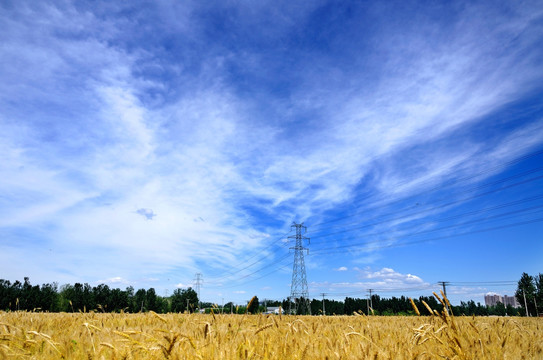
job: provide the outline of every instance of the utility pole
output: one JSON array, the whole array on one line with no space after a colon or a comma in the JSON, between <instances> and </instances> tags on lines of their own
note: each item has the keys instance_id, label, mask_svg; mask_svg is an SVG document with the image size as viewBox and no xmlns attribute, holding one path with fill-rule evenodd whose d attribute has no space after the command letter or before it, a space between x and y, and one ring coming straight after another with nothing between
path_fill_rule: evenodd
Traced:
<instances>
[{"instance_id":1,"label":"utility pole","mask_svg":"<svg viewBox=\"0 0 543 360\"><path fill-rule=\"evenodd\" d=\"M321 293L321 294L323 298L322 302L323 308L323 316L326 315L325 310L325 298L324 298L326 294L325 293Z\"/></svg>"},{"instance_id":2,"label":"utility pole","mask_svg":"<svg viewBox=\"0 0 543 360\"><path fill-rule=\"evenodd\" d=\"M526 312L526 316L529 317L528 308L527 304L526 297L524 289L523 290L523 294L525 306Z\"/></svg>"},{"instance_id":3,"label":"utility pole","mask_svg":"<svg viewBox=\"0 0 543 360\"><path fill-rule=\"evenodd\" d=\"M289 238L295 238L296 242L295 246L290 248L295 250L294 257L292 278L291 287L291 296L294 300L294 310L296 315L300 309L300 314L311 314L305 266L303 250L309 250L303 247L303 240L307 240L309 245L309 238L302 235L302 230L304 233L308 230L302 223L300 224L294 223L290 226L296 229L296 236L289 236ZM296 299L300 299L297 304Z\"/></svg>"},{"instance_id":4,"label":"utility pole","mask_svg":"<svg viewBox=\"0 0 543 360\"><path fill-rule=\"evenodd\" d=\"M291 297L290 296L286 299L288 299L289 305L289 314L292 314L291 309Z\"/></svg>"},{"instance_id":5,"label":"utility pole","mask_svg":"<svg viewBox=\"0 0 543 360\"><path fill-rule=\"evenodd\" d=\"M373 289L368 289L369 293L369 305L367 301L368 309L368 315L370 315L370 307L373 313L372 295L372 293Z\"/></svg>"},{"instance_id":6,"label":"utility pole","mask_svg":"<svg viewBox=\"0 0 543 360\"><path fill-rule=\"evenodd\" d=\"M539 317L539 312L537 306L536 298L534 295L534 303L536 311L536 316Z\"/></svg>"},{"instance_id":7,"label":"utility pole","mask_svg":"<svg viewBox=\"0 0 543 360\"><path fill-rule=\"evenodd\" d=\"M201 306L201 301L200 292L201 286L203 282L203 278L201 273L196 273L195 277L194 282L198 297L198 310L200 310Z\"/></svg>"},{"instance_id":8,"label":"utility pole","mask_svg":"<svg viewBox=\"0 0 543 360\"><path fill-rule=\"evenodd\" d=\"M446 290L446 286L450 284L450 282L444 281L439 281L438 284L441 284L443 288L443 293L445 297L447 297ZM444 298L445 306L446 308L449 313L449 309L447 303L447 302Z\"/></svg>"}]
</instances>

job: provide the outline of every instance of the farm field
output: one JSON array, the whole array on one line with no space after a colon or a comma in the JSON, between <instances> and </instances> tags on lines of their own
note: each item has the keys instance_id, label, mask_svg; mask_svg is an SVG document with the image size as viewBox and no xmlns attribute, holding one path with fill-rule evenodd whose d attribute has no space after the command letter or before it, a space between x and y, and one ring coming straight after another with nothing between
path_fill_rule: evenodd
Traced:
<instances>
[{"instance_id":1,"label":"farm field","mask_svg":"<svg viewBox=\"0 0 543 360\"><path fill-rule=\"evenodd\" d=\"M502 317L450 317L443 313L432 317L331 316L239 315L170 314L160 315L153 313L132 314L0 312L0 359L258 359L433 359L437 358L460 359L543 359L543 319Z\"/></svg>"}]
</instances>

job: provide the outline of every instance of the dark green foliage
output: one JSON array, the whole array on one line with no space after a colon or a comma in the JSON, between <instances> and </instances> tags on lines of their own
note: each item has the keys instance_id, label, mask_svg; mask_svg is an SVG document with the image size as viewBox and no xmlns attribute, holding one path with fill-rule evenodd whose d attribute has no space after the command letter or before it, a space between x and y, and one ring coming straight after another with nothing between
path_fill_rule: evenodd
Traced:
<instances>
[{"instance_id":1,"label":"dark green foliage","mask_svg":"<svg viewBox=\"0 0 543 360\"><path fill-rule=\"evenodd\" d=\"M170 311L170 298L159 297L153 288L147 290L141 289L134 293L134 287L128 287L125 291L118 288L112 289L107 285L103 284L93 287L86 283L84 284L79 283L63 285L59 291L57 283L31 286L29 279L25 278L23 283L17 281L13 283L6 280L0 279L0 310L15 311L74 312L96 311L103 312L135 312L152 310L158 313L166 313Z\"/></svg>"},{"instance_id":2,"label":"dark green foliage","mask_svg":"<svg viewBox=\"0 0 543 360\"><path fill-rule=\"evenodd\" d=\"M539 315L543 314L543 274L539 273L538 275L534 277L534 280L536 288L536 292L535 296L537 305L537 312Z\"/></svg>"},{"instance_id":3,"label":"dark green foliage","mask_svg":"<svg viewBox=\"0 0 543 360\"><path fill-rule=\"evenodd\" d=\"M234 311L235 307L236 306L232 303L234 302L229 302L225 304L224 303L223 309L223 313L230 313Z\"/></svg>"},{"instance_id":4,"label":"dark green foliage","mask_svg":"<svg viewBox=\"0 0 543 360\"><path fill-rule=\"evenodd\" d=\"M255 314L259 312L259 301L257 296L254 296L251 300L248 306L247 311L247 312L251 314Z\"/></svg>"},{"instance_id":5,"label":"dark green foliage","mask_svg":"<svg viewBox=\"0 0 543 360\"><path fill-rule=\"evenodd\" d=\"M277 307L282 306L282 302L277 300L266 300L266 305L269 307Z\"/></svg>"},{"instance_id":6,"label":"dark green foliage","mask_svg":"<svg viewBox=\"0 0 543 360\"><path fill-rule=\"evenodd\" d=\"M189 287L188 289L176 289L171 297L171 312L186 312L184 311L192 312L196 311L198 307L198 297L196 291Z\"/></svg>"},{"instance_id":7,"label":"dark green foliage","mask_svg":"<svg viewBox=\"0 0 543 360\"><path fill-rule=\"evenodd\" d=\"M324 299L324 310L327 315L337 315L344 314L344 303L340 301ZM313 299L311 302L311 314L316 315L323 315L323 307L322 300Z\"/></svg>"},{"instance_id":8,"label":"dark green foliage","mask_svg":"<svg viewBox=\"0 0 543 360\"><path fill-rule=\"evenodd\" d=\"M46 311L51 312L60 310L59 305L59 296L56 284L45 284L40 287L39 285L32 286L28 278L25 278L24 283L17 281L13 284L6 280L0 279L0 310L9 310L14 311L18 310L39 311Z\"/></svg>"},{"instance_id":9,"label":"dark green foliage","mask_svg":"<svg viewBox=\"0 0 543 360\"><path fill-rule=\"evenodd\" d=\"M543 274L539 274L536 276L531 276L527 273L523 273L519 281L515 295L517 300L523 309L524 311L519 315L525 316L527 312L531 316L536 316L542 313L543 307ZM527 311L525 310L527 305Z\"/></svg>"},{"instance_id":10,"label":"dark green foliage","mask_svg":"<svg viewBox=\"0 0 543 360\"><path fill-rule=\"evenodd\" d=\"M289 299L286 299L282 301L282 305L281 305L283 310L287 313L292 309L295 307L294 303L289 301Z\"/></svg>"},{"instance_id":11,"label":"dark green foliage","mask_svg":"<svg viewBox=\"0 0 543 360\"><path fill-rule=\"evenodd\" d=\"M157 312L159 307L158 301L155 289L154 288L150 288L146 293L146 302L148 309L149 310Z\"/></svg>"}]
</instances>

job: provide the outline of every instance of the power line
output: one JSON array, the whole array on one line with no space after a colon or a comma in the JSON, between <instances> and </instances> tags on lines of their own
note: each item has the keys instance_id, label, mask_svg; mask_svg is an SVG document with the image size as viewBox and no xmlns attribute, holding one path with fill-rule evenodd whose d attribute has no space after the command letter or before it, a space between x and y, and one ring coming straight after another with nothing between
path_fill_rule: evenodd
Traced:
<instances>
[{"instance_id":1,"label":"power line","mask_svg":"<svg viewBox=\"0 0 543 360\"><path fill-rule=\"evenodd\" d=\"M248 280L244 282L240 283L237 281L249 278L254 275L266 270L275 265L280 265L284 263L286 264L285 260L290 259L290 254L288 253L278 259L272 264L258 269L248 274L241 276L235 280L231 280L232 283L227 286L224 286L220 283L214 283L222 286L217 286L225 289L236 287L256 280L272 274L276 272L278 268L274 267L272 268L276 269L272 271L261 277Z\"/></svg>"},{"instance_id":2,"label":"power line","mask_svg":"<svg viewBox=\"0 0 543 360\"><path fill-rule=\"evenodd\" d=\"M217 278L212 279L213 283L225 279L230 278L254 266L272 258L276 252L263 256L248 264L247 260L253 259L258 256L264 253L279 241L283 239L286 234L278 238L272 243L245 260L241 268L236 268ZM452 205L451 202L432 208L390 219L383 220L377 223L364 225L353 229L349 229L339 232L317 236L317 238L358 230L365 227L372 226L385 222L388 222L402 219ZM494 170L494 168L503 167L509 165L543 154L543 150L541 150L515 159L507 163L503 163L496 167L492 168L488 168L474 175L461 178L454 180L455 184L478 177L487 172ZM543 168L537 168L491 182L472 187L464 191L474 191L478 189L498 184L516 178L540 171ZM483 196L484 194L493 193L497 191L502 191L513 186L521 185L528 182L537 180L543 177L541 176L513 184L508 185L507 188L495 189L485 193L461 199L460 201L468 201L477 197ZM515 202L496 206L491 208L477 210L469 213L478 213L491 210L496 209L502 206L512 206ZM266 269L260 269L242 277L243 279L258 273ZM421 192L418 194L430 193L438 189L442 189L441 184L439 187L435 187L429 191ZM440 220L442 221L460 217L461 215L451 216ZM403 199L394 202L390 202L388 205L407 200ZM531 199L524 199L528 202L539 198L538 196ZM381 219L395 213L390 213L380 217ZM332 221L339 221L348 217L344 217ZM277 264L278 260L274 260L272 264ZM321 225L326 223L319 223L315 226ZM281 246L276 250L281 250ZM319 251L325 250L321 248Z\"/></svg>"},{"instance_id":3,"label":"power line","mask_svg":"<svg viewBox=\"0 0 543 360\"><path fill-rule=\"evenodd\" d=\"M411 245L438 240L446 239L478 233L491 231L519 226L543 221L543 217L535 219L483 229L479 229L471 231L444 236L393 244L378 245L365 249L368 250L373 250ZM287 270L285 266L281 267L280 264L290 256L287 254L274 262L275 267L270 271L259 277L240 283L233 284L222 288L234 288L266 277L276 273L279 269ZM371 241L373 242L368 242L318 249L313 251L314 254L318 254L324 252L327 254L331 254L341 252L342 254L345 250L338 250L341 248L350 248L370 245L373 244L379 244L381 241ZM424 290L424 288L405 288L403 289L379 289L380 292L389 292L402 290L405 291L411 291ZM270 266L264 267L241 277L240 279L248 278L270 268ZM342 292L346 295L358 293L359 292L348 293ZM455 281L453 284L457 284Z\"/></svg>"},{"instance_id":4,"label":"power line","mask_svg":"<svg viewBox=\"0 0 543 360\"><path fill-rule=\"evenodd\" d=\"M466 197L452 201L448 201L447 203L427 209L422 210L411 214L411 216L428 212L434 210L436 210L451 206L456 204L470 201L474 199L506 190L510 189L514 187L538 180L543 179L543 175L511 184L507 185L507 186ZM414 209L418 207L418 205L415 205L408 208L371 218L368 221L379 219L381 219L388 216L406 212L407 211ZM440 199L434 202L438 203L442 201L446 201L449 199ZM322 237L328 235L318 235L316 236L312 236L313 238ZM380 223L392 220L390 219L384 220L378 223ZM399 217L400 219L406 217L406 215ZM539 170L539 171L543 170L543 167ZM359 223L350 223L353 224L360 224ZM473 192L471 190L467 192ZM386 205L389 206L390 204Z\"/></svg>"},{"instance_id":5,"label":"power line","mask_svg":"<svg viewBox=\"0 0 543 360\"><path fill-rule=\"evenodd\" d=\"M255 271L240 278L241 279L245 279L257 274L265 270L272 269L271 271L261 276L244 281L240 283L239 282L230 284L227 286L220 286L221 289L226 289L238 287L261 279L273 274L275 274L280 270L287 270L290 268L285 265L290 265L290 259L288 262L289 264L286 264L285 260L290 258L290 254L286 254L286 255L277 261L272 265L265 267L259 269Z\"/></svg>"},{"instance_id":6,"label":"power line","mask_svg":"<svg viewBox=\"0 0 543 360\"><path fill-rule=\"evenodd\" d=\"M454 281L450 283L457 285L462 284L499 284L506 283L506 284L510 283L514 283L514 284L518 283L518 281L512 280L504 280L500 281L458 281L460 282Z\"/></svg>"},{"instance_id":7,"label":"power line","mask_svg":"<svg viewBox=\"0 0 543 360\"><path fill-rule=\"evenodd\" d=\"M519 222L511 224L499 226L483 229L479 229L467 232L437 237L426 239L418 240L407 242L390 244L374 246L370 248L366 248L365 250L376 250L380 249L404 246L423 243L433 241L447 239L462 236L508 228L530 224L539 222L543 222L543 217L525 221ZM370 244L374 243L378 243L381 241L373 241L369 242L338 246L327 248L323 248L313 251L313 254L318 253L325 252L329 254L340 252L344 253L344 250L336 251L328 251L331 250L336 250L342 248L348 248L361 247Z\"/></svg>"},{"instance_id":8,"label":"power line","mask_svg":"<svg viewBox=\"0 0 543 360\"><path fill-rule=\"evenodd\" d=\"M477 210L441 219L440 221L444 221L449 220L470 214L485 212L490 211L507 206L517 205L521 201L532 201L541 198L541 194L534 197L504 204L497 205L489 208ZM515 223L497 227L485 229L480 229L473 231L441 237L423 240L424 242L439 239L461 236L475 233L495 230L497 229L511 227L541 221L537 219L531 221ZM258 259L250 264L246 264L242 267L226 275L217 278L218 280L230 277L266 260L272 258L269 254ZM515 177L524 176L529 173L533 173L541 169L532 169L530 171L493 182L489 184L483 184L468 191L474 191L478 188L494 185L498 183L508 181ZM511 184L504 188L495 189L483 194L493 193L497 191L502 191L512 187L520 185L543 178L543 175L513 184ZM408 214L404 216L380 222L388 222L401 219L418 214L438 209L440 207L435 207L412 214ZM474 223L488 221L496 217L502 217L516 214L514 212L504 214L500 214L489 218L476 220ZM251 256L249 259L252 259L264 252L284 237L281 237L274 242L269 246ZM399 244L393 244L380 247L381 248L408 245L421 242L420 240L412 242L406 242ZM429 230L427 232L443 230L446 228L457 227L465 224L463 223L437 229ZM261 272L268 268L262 268L242 277L245 278ZM468 201L473 198L482 196L484 195L478 194L476 196L462 199L462 201ZM367 242L362 244L350 244L346 247L351 247L359 245L365 245L372 242ZM317 250L318 253L328 249L337 249L341 248L337 246L330 248ZM281 259L273 261L271 267L280 263ZM529 209L522 209L517 214L531 210ZM407 236L421 235L421 233L407 234ZM348 229L340 233L357 230L358 229ZM327 234L316 237L318 238L332 235L334 234ZM441 207L450 206L450 204L440 205ZM543 153L543 150L535 154L538 155ZM371 226L376 224L364 225L364 227Z\"/></svg>"},{"instance_id":9,"label":"power line","mask_svg":"<svg viewBox=\"0 0 543 360\"><path fill-rule=\"evenodd\" d=\"M441 222L463 217L463 216L486 212L499 209L506 207L518 205L527 202L543 199L543 194L521 200L517 200L512 202L501 204L486 208L474 210L440 219L439 218L433 221L439 221ZM359 227L322 235L315 237L319 239L323 237L335 235L349 232L385 223L392 221L395 221L413 217L413 216L417 215L444 207L444 206L439 206L415 213L406 215L399 217L394 218L372 223L359 226ZM452 203L449 203L444 205L448 206Z\"/></svg>"},{"instance_id":10,"label":"power line","mask_svg":"<svg viewBox=\"0 0 543 360\"><path fill-rule=\"evenodd\" d=\"M532 211L542 209L543 205L539 205L524 209L511 211L504 213L498 214L481 219L476 219L431 229L418 231L399 235L403 238L409 237L456 228L480 223L485 222L489 222L500 218L509 216L509 217L521 215L527 215L524 213L534 212L536 213L540 211ZM403 231L393 231L385 230L387 231L376 232L363 235L364 238L391 234L400 233ZM334 248L347 248L356 245L365 245L373 243L380 243L382 240L375 240L373 241L369 241L362 243L347 243L349 244L335 246ZM313 250L318 253L324 248ZM418 224L419 227L425 224Z\"/></svg>"},{"instance_id":11,"label":"power line","mask_svg":"<svg viewBox=\"0 0 543 360\"><path fill-rule=\"evenodd\" d=\"M516 281L511 281L509 282L451 282L451 286L466 287L483 287L481 286L488 287L505 287L517 285L519 283Z\"/></svg>"},{"instance_id":12,"label":"power line","mask_svg":"<svg viewBox=\"0 0 543 360\"><path fill-rule=\"evenodd\" d=\"M427 284L421 286L411 287L398 287L394 288L388 287L372 287L372 292L386 293L395 292L403 292L422 291L426 290L435 289L438 287L443 287L443 282L447 286L457 286L465 284L484 285L492 286L495 285L499 286L502 285L515 285L519 282L510 280L504 280L500 281L485 281L471 282L449 281L439 281L435 283ZM327 292L326 295L329 296L346 296L366 293L370 290L364 287L371 283L365 284L360 284L361 289L357 290L344 292Z\"/></svg>"},{"instance_id":13,"label":"power line","mask_svg":"<svg viewBox=\"0 0 543 360\"><path fill-rule=\"evenodd\" d=\"M374 246L366 250L372 250L411 245L426 242L450 238L484 232L513 227L543 221L543 218L520 222L483 229L482 229L444 236L395 244L390 244ZM373 241L371 242L367 242L327 248L322 248L314 251L314 253L320 253L326 251L327 254L330 254L344 251L328 251L331 250L337 250L340 248L350 248L358 246L364 246L373 244L377 244L381 241ZM229 286L220 288L232 288L261 279L277 272L277 266L272 269L273 270L259 277L240 283L233 284ZM252 272L240 278L241 279L248 278L270 268L270 266L267 266ZM288 259L289 255L288 253L274 262L274 265L280 265L282 261ZM397 291L397 289L380 289L381 292L393 291ZM413 289L407 289L406 287L405 291L419 290L417 288ZM458 224L455 226L462 226L466 223ZM279 268L280 269L287 269L285 267ZM435 230L444 230L442 228ZM504 214L500 214L502 217Z\"/></svg>"},{"instance_id":14,"label":"power line","mask_svg":"<svg viewBox=\"0 0 543 360\"><path fill-rule=\"evenodd\" d=\"M270 258L270 253L264 256L249 264L246 264L246 261L254 258L261 253L263 253L265 249L271 248L274 245L283 239L285 239L285 235L287 235L292 231L290 231L275 240L268 246L262 250L258 251L252 256L246 259L243 263L239 263L238 265L245 265L241 268L237 268L234 265L235 270L227 272L227 274L216 278L211 278L212 280L207 283L216 283L220 281L231 277L255 265L260 263L264 260Z\"/></svg>"},{"instance_id":15,"label":"power line","mask_svg":"<svg viewBox=\"0 0 543 360\"><path fill-rule=\"evenodd\" d=\"M400 292L421 291L436 288L437 284L429 284L422 286L418 287L400 288L371 288L372 292L386 293L389 292ZM361 289L352 291L344 292L327 292L326 295L329 296L347 296L366 293L370 290L366 288Z\"/></svg>"},{"instance_id":16,"label":"power line","mask_svg":"<svg viewBox=\"0 0 543 360\"><path fill-rule=\"evenodd\" d=\"M473 175L466 176L462 178L456 179L454 183L449 186L451 186L460 182L474 179L489 172L515 164L533 157L535 157L543 154L543 148L542 150L536 151L490 168L488 168ZM408 197L398 200L392 201L379 207L388 206L405 201L409 199L420 197L421 195L428 194L438 191L442 191L446 185L442 183L424 191L422 191ZM520 174L515 175L486 184L481 184L474 187L473 190L483 187L494 185L500 182L506 181L516 177L524 176L534 172L541 171L541 167L532 169ZM335 222L342 221L342 220L360 215L360 213L354 213L340 218L318 223L312 225L313 229L317 228L322 225L326 225ZM360 200L367 200L373 196L368 196ZM394 186L398 186L402 184L401 181Z\"/></svg>"}]
</instances>

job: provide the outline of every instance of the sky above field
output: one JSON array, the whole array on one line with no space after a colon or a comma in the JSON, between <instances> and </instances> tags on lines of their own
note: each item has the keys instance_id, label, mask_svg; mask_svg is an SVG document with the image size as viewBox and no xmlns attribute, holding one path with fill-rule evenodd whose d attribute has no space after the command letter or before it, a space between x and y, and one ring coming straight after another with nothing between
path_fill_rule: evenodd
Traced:
<instances>
[{"instance_id":1,"label":"sky above field","mask_svg":"<svg viewBox=\"0 0 543 360\"><path fill-rule=\"evenodd\" d=\"M201 297L203 301L243 303L255 295L262 299L284 299L290 294L293 259L293 222L307 225L305 263L310 297L321 298L365 297L369 288L383 297L428 295L440 289L439 281L451 282L446 290L452 301L483 300L484 293L512 294L523 271L533 275L543 271L543 4L539 1L361 1L283 1L156 1L142 2L0 1L0 278L14 281L29 277L32 284L85 282L116 287L155 288L160 295L169 294L177 287L191 287L198 272L202 277Z\"/></svg>"}]
</instances>

